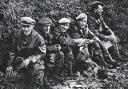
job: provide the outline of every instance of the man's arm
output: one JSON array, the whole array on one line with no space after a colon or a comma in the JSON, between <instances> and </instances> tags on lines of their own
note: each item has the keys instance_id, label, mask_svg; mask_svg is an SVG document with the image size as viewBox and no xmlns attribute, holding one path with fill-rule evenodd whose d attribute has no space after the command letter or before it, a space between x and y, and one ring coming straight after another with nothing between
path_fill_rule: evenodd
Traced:
<instances>
[{"instance_id":1,"label":"man's arm","mask_svg":"<svg viewBox=\"0 0 128 89\"><path fill-rule=\"evenodd\" d=\"M35 50L34 54L26 58L22 63L20 67L21 67L21 68L25 66L26 68L28 66L30 62L34 63L38 61L39 60L43 60L41 59L45 56L46 52L46 46L44 42L44 40L41 36L39 39L37 39L39 43L36 50Z\"/></svg>"},{"instance_id":2,"label":"man's arm","mask_svg":"<svg viewBox=\"0 0 128 89\"><path fill-rule=\"evenodd\" d=\"M60 35L60 32L56 31L57 32L53 32L55 33L54 37L55 41L60 43L61 44L69 45L74 46L75 44L74 38L73 40L68 34L68 37L64 37Z\"/></svg>"},{"instance_id":3,"label":"man's arm","mask_svg":"<svg viewBox=\"0 0 128 89\"><path fill-rule=\"evenodd\" d=\"M91 39L94 39L98 37L93 33L93 32L88 29L88 34Z\"/></svg>"},{"instance_id":4,"label":"man's arm","mask_svg":"<svg viewBox=\"0 0 128 89\"><path fill-rule=\"evenodd\" d=\"M61 43L64 44L71 46L75 46L76 44L76 39L73 39L69 37L68 38L62 37L59 38Z\"/></svg>"},{"instance_id":5,"label":"man's arm","mask_svg":"<svg viewBox=\"0 0 128 89\"><path fill-rule=\"evenodd\" d=\"M117 38L114 33L106 24L104 20L103 21L103 25L107 31L110 35L104 37L114 43L117 43Z\"/></svg>"},{"instance_id":6,"label":"man's arm","mask_svg":"<svg viewBox=\"0 0 128 89\"><path fill-rule=\"evenodd\" d=\"M45 56L46 52L46 46L43 38L41 36L39 39L39 43L38 48L35 52L35 54L29 57L31 61L35 62L39 60L40 60L40 58Z\"/></svg>"},{"instance_id":7,"label":"man's arm","mask_svg":"<svg viewBox=\"0 0 128 89\"><path fill-rule=\"evenodd\" d=\"M100 41L98 37L90 30L88 28L88 34L90 38L91 38L89 42L92 43L94 40L99 41Z\"/></svg>"},{"instance_id":8,"label":"man's arm","mask_svg":"<svg viewBox=\"0 0 128 89\"><path fill-rule=\"evenodd\" d=\"M106 32L109 32L110 36L113 35L114 35L114 33L110 28L110 26L109 28L103 19L103 24L104 28L108 31Z\"/></svg>"},{"instance_id":9,"label":"man's arm","mask_svg":"<svg viewBox=\"0 0 128 89\"><path fill-rule=\"evenodd\" d=\"M59 51L61 48L60 44L57 44L53 45L47 46L47 51Z\"/></svg>"}]
</instances>

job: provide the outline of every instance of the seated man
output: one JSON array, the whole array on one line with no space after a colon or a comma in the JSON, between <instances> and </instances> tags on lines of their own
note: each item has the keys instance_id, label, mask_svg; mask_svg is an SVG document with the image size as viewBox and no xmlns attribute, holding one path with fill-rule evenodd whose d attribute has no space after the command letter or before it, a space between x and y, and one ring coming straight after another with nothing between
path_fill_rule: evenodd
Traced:
<instances>
[{"instance_id":1,"label":"seated man","mask_svg":"<svg viewBox=\"0 0 128 89\"><path fill-rule=\"evenodd\" d=\"M99 41L101 46L104 51L105 55L107 54L108 58L109 56L109 61L112 63L116 61L121 61L121 60L118 47L118 42L117 38L114 33L106 24L103 18L103 14L102 16L103 10L103 5L104 7L103 3L96 1L92 3L91 8L91 9L94 14L93 13L94 17L94 21L93 25L94 23L94 27L95 35L101 40ZM116 54L114 55L112 59L111 55L109 53L108 49L111 48L113 49L113 52L111 52ZM115 60L113 59L114 57L118 57L116 58L114 58L118 60Z\"/></svg>"},{"instance_id":2,"label":"seated man","mask_svg":"<svg viewBox=\"0 0 128 89\"><path fill-rule=\"evenodd\" d=\"M75 40L70 38L70 36L68 32L70 25L70 19L66 18L61 18L63 19L60 19L58 23L58 27L57 27L55 32L54 32L56 36L55 35L56 39L56 42L60 44L61 45L61 49L64 54L65 59L64 60L64 69L65 67L68 72L68 76L72 76L73 74L72 73L72 69L74 58L72 50L72 45L73 47L76 43L75 44L76 41Z\"/></svg>"},{"instance_id":3,"label":"seated man","mask_svg":"<svg viewBox=\"0 0 128 89\"><path fill-rule=\"evenodd\" d=\"M52 20L48 18L44 17L45 18L40 19L37 26L39 28L37 29L39 33L44 39L45 45L46 43L46 49L47 47L46 52L45 58L44 60L45 64L45 68L44 81L46 87L45 88L51 87L48 85L50 85L49 81L51 76L52 77L53 77L52 75L62 74L61 73L64 60L64 55L62 51L61 50L61 46L59 44L55 44L58 42L55 42L55 37L53 33L54 29L55 28L51 26L52 24Z\"/></svg>"},{"instance_id":4,"label":"seated man","mask_svg":"<svg viewBox=\"0 0 128 89\"><path fill-rule=\"evenodd\" d=\"M104 60L103 56L102 55L102 51L101 53L99 42L98 44L99 39L89 30L87 23L87 15L83 13L82 13L76 17L76 21L75 25L73 25L70 31L73 31L71 32L72 34L72 38L77 39L83 39L83 44L82 44L77 45L77 49L76 50L76 46L73 51L76 59L77 68L79 68L76 70L85 70L86 66L87 67L86 63L87 65L86 60L90 59L88 58L92 58L92 60L96 62L100 66L110 67L112 65L107 64ZM90 49L94 48L95 49L94 51ZM82 43L82 40L80 40L81 42ZM92 51L94 52L91 52Z\"/></svg>"},{"instance_id":5,"label":"seated man","mask_svg":"<svg viewBox=\"0 0 128 89\"><path fill-rule=\"evenodd\" d=\"M15 32L13 40L13 44L9 53L10 53L10 60L7 69L7 74L10 75L14 72L17 72L18 80L19 81L21 81L21 77L22 78L25 85L25 89L42 89L43 87L43 83L44 69L43 60L41 60L44 56L46 52L46 46L44 42L44 39L34 30L34 26L36 22L35 20L29 17L22 17L20 23L21 21L21 30L18 30L18 32Z\"/></svg>"}]
</instances>

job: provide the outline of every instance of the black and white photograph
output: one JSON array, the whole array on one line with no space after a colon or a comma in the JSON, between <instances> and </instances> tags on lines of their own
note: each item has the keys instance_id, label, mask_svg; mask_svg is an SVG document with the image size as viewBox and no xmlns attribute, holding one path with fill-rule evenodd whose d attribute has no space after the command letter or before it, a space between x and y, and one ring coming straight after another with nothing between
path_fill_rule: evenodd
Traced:
<instances>
[{"instance_id":1,"label":"black and white photograph","mask_svg":"<svg viewBox=\"0 0 128 89\"><path fill-rule=\"evenodd\" d=\"M0 89L128 89L128 0L0 0Z\"/></svg>"}]
</instances>

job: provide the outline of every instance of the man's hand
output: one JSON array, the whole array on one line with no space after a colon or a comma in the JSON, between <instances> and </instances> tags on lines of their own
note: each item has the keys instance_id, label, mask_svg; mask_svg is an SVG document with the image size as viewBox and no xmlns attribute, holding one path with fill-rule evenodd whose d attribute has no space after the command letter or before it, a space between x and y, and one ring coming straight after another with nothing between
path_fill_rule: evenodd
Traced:
<instances>
[{"instance_id":1,"label":"man's hand","mask_svg":"<svg viewBox=\"0 0 128 89\"><path fill-rule=\"evenodd\" d=\"M87 42L89 43L93 43L95 41L92 39Z\"/></svg>"},{"instance_id":2,"label":"man's hand","mask_svg":"<svg viewBox=\"0 0 128 89\"><path fill-rule=\"evenodd\" d=\"M22 62L21 66L27 67L30 62L30 59L27 59Z\"/></svg>"},{"instance_id":3,"label":"man's hand","mask_svg":"<svg viewBox=\"0 0 128 89\"><path fill-rule=\"evenodd\" d=\"M117 43L117 38L116 37L112 35L113 36L106 36L105 39L106 41L110 41L112 43Z\"/></svg>"},{"instance_id":4,"label":"man's hand","mask_svg":"<svg viewBox=\"0 0 128 89\"><path fill-rule=\"evenodd\" d=\"M78 46L82 46L85 40L86 39L81 39L83 38L79 39L75 39L75 41Z\"/></svg>"},{"instance_id":5,"label":"man's hand","mask_svg":"<svg viewBox=\"0 0 128 89\"><path fill-rule=\"evenodd\" d=\"M27 62L31 62L34 63L38 61L41 57L41 55L34 55L29 57L27 58L29 59L25 59L29 61Z\"/></svg>"},{"instance_id":6,"label":"man's hand","mask_svg":"<svg viewBox=\"0 0 128 89\"><path fill-rule=\"evenodd\" d=\"M13 75L13 67L7 67L6 72L7 75L10 76L11 76L12 73Z\"/></svg>"}]
</instances>

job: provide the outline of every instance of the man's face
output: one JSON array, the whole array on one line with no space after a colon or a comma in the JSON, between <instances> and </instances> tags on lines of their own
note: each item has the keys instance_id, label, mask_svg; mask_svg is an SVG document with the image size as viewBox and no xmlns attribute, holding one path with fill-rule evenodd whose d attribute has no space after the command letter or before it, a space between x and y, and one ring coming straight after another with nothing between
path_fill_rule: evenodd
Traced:
<instances>
[{"instance_id":1,"label":"man's face","mask_svg":"<svg viewBox=\"0 0 128 89\"><path fill-rule=\"evenodd\" d=\"M48 25L43 25L42 27L42 31L45 33L49 33L50 31L51 25L47 24Z\"/></svg>"},{"instance_id":2,"label":"man's face","mask_svg":"<svg viewBox=\"0 0 128 89\"><path fill-rule=\"evenodd\" d=\"M81 28L85 28L86 25L87 27L87 19L85 18L86 19L82 19L78 21L78 23L80 27Z\"/></svg>"},{"instance_id":3,"label":"man's face","mask_svg":"<svg viewBox=\"0 0 128 89\"><path fill-rule=\"evenodd\" d=\"M96 9L94 9L95 14L101 16L103 12L103 8L102 5L98 5L98 8Z\"/></svg>"},{"instance_id":4,"label":"man's face","mask_svg":"<svg viewBox=\"0 0 128 89\"><path fill-rule=\"evenodd\" d=\"M34 25L22 25L22 30L25 36L26 35L30 35L34 27Z\"/></svg>"},{"instance_id":5,"label":"man's face","mask_svg":"<svg viewBox=\"0 0 128 89\"><path fill-rule=\"evenodd\" d=\"M60 24L60 28L61 32L66 32L69 28L69 23L63 23L65 24Z\"/></svg>"}]
</instances>

